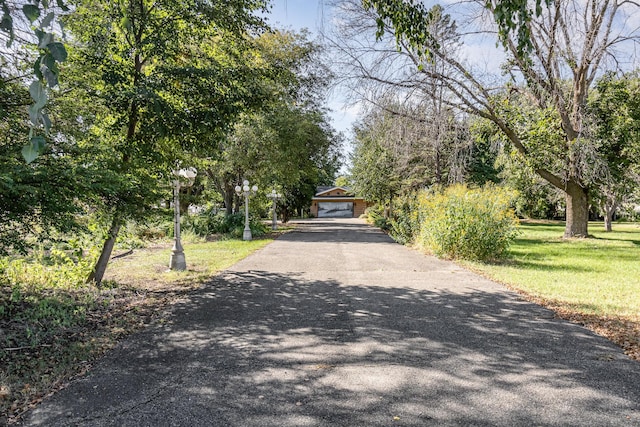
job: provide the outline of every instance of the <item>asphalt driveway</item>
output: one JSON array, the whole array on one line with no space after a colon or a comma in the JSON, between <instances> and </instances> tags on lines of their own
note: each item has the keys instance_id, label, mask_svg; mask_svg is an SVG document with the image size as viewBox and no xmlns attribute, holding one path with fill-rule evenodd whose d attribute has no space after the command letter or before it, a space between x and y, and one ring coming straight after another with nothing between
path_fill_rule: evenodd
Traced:
<instances>
[{"instance_id":1,"label":"asphalt driveway","mask_svg":"<svg viewBox=\"0 0 640 427\"><path fill-rule=\"evenodd\" d=\"M130 337L104 358L89 374L43 402L25 421L25 425L68 426L537 426L640 426L640 363L628 359L617 347L579 326L555 318L551 312L522 300L501 286L444 261L428 257L393 243L387 236L357 220L308 221L217 277L182 303L177 304L154 325Z\"/></svg>"}]
</instances>

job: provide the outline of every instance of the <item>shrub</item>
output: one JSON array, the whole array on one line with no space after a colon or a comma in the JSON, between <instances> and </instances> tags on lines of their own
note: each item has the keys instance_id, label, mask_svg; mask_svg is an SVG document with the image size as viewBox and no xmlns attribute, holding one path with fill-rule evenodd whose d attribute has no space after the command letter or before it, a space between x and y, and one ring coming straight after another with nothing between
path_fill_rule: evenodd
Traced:
<instances>
[{"instance_id":1,"label":"shrub","mask_svg":"<svg viewBox=\"0 0 640 427\"><path fill-rule=\"evenodd\" d=\"M244 228L244 214L239 213L228 215L224 212L216 212L209 210L197 215L190 215L184 217L182 228L185 232L190 232L197 236L204 237L214 234L225 234L237 238L242 236ZM266 234L268 227L261 222L259 218L250 217L250 227L252 231L252 235L256 237Z\"/></svg>"},{"instance_id":2,"label":"shrub","mask_svg":"<svg viewBox=\"0 0 640 427\"><path fill-rule=\"evenodd\" d=\"M231 235L233 237L238 238L242 237L244 228L245 218L244 214L238 213L226 216L225 217L218 232ZM258 237L267 233L268 227L259 220L261 219L254 217L250 217L250 222L249 224L253 237Z\"/></svg>"},{"instance_id":3,"label":"shrub","mask_svg":"<svg viewBox=\"0 0 640 427\"><path fill-rule=\"evenodd\" d=\"M385 231L388 231L390 227L390 224L387 218L384 217L383 208L377 205L367 208L365 213L367 222Z\"/></svg>"},{"instance_id":4,"label":"shrub","mask_svg":"<svg viewBox=\"0 0 640 427\"><path fill-rule=\"evenodd\" d=\"M498 259L504 256L510 244L518 233L518 220L511 206L516 194L512 191L493 185L488 185L479 189L470 189L463 185L456 185L446 189L443 193L425 192L418 197L419 208L417 213L420 224L420 232L416 239L417 243L432 250L436 255L453 258L488 261Z\"/></svg>"},{"instance_id":5,"label":"shrub","mask_svg":"<svg viewBox=\"0 0 640 427\"><path fill-rule=\"evenodd\" d=\"M409 244L414 243L415 237L419 234L420 224L418 220L419 216L419 207L414 193L403 197L397 200L396 207L389 225L389 233L393 239L402 244Z\"/></svg>"}]
</instances>

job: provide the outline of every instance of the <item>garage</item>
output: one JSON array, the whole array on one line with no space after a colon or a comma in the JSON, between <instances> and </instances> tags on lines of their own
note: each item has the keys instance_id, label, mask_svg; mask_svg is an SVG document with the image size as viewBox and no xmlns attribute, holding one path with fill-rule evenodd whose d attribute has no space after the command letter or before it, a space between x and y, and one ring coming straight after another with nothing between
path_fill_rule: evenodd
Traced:
<instances>
[{"instance_id":1,"label":"garage","mask_svg":"<svg viewBox=\"0 0 640 427\"><path fill-rule=\"evenodd\" d=\"M309 212L312 217L321 218L357 218L364 213L367 206L366 202L363 198L355 196L348 187L336 187L325 186L318 187L315 196L313 197Z\"/></svg>"},{"instance_id":2,"label":"garage","mask_svg":"<svg viewBox=\"0 0 640 427\"><path fill-rule=\"evenodd\" d=\"M320 218L349 218L353 217L353 202L318 202L318 211L317 216Z\"/></svg>"}]
</instances>

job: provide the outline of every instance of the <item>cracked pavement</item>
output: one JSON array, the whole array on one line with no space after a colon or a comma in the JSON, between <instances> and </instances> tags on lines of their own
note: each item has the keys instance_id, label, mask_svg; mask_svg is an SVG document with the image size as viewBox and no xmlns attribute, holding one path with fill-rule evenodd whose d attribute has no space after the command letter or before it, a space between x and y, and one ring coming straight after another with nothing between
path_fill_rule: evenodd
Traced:
<instances>
[{"instance_id":1,"label":"cracked pavement","mask_svg":"<svg viewBox=\"0 0 640 427\"><path fill-rule=\"evenodd\" d=\"M555 318L552 312L525 301L503 287L446 261L427 256L399 245L378 230L356 219L302 221L299 227L219 275L168 311L161 320L121 342L84 377L47 399L24 419L24 426L430 426L627 426L640 425L640 363L628 359L618 347L580 326Z\"/></svg>"}]
</instances>

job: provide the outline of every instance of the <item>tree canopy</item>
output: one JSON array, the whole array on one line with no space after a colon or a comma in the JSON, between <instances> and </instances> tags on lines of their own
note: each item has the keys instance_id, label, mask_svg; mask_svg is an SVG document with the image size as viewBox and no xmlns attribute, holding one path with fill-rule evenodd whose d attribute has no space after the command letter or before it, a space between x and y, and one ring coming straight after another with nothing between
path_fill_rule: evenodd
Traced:
<instances>
[{"instance_id":1,"label":"tree canopy","mask_svg":"<svg viewBox=\"0 0 640 427\"><path fill-rule=\"evenodd\" d=\"M65 29L64 68L56 78L55 88L41 92L47 103L41 106L47 121L46 143L39 146L27 164L22 157L22 147L29 144L29 104L39 99L32 84L31 63L38 58L37 48L31 55L28 31L22 41L16 36L11 60L4 58L0 84L2 124L0 128L0 218L2 222L1 252L24 251L47 236L60 237L66 232L86 228L88 213L92 219L91 232L102 241L102 250L89 280L101 281L120 229L128 221L146 221L163 212L162 205L171 189L171 170L182 165L197 166L200 172L189 200L202 204L222 199L231 210L237 201L232 188L245 177L259 184L261 189L275 188L286 195L280 209L288 215L305 208L317 185L332 182L340 165L339 151L342 137L330 127L323 103L332 75L322 57L322 46L308 39L308 32L274 31L262 19L268 2L255 0L212 1L74 0L58 7L46 2L33 3L39 12L28 8L26 12L7 0L5 15L15 20L3 26L8 41L13 31L23 31L17 20L28 21L27 11L35 17L33 28L57 22ZM44 17L47 7L56 7L54 15ZM63 16L61 6L70 7Z\"/></svg>"},{"instance_id":2,"label":"tree canopy","mask_svg":"<svg viewBox=\"0 0 640 427\"><path fill-rule=\"evenodd\" d=\"M605 1L599 0L559 2L485 1L451 3L446 10L453 13L457 7L466 8L465 16L476 16L464 23L464 30L459 26L449 39L458 48L448 49L447 39L433 36L437 23L446 17L437 6L428 10L420 2L393 0L369 1L363 0L364 9L376 23L378 40L387 32L394 35L399 57L404 57L408 68L389 79L376 73L369 67L363 67L362 52L357 55L359 68L367 70L362 75L363 80L388 82L392 88L410 93L429 93L435 84L442 86L446 93L442 102L463 112L490 120L524 158L531 161L537 174L566 194L567 218L565 237L588 236L589 188L594 185L589 164L594 147L586 137L585 116L587 101L597 75L616 63L607 61L612 58L622 61L623 53L615 48L637 41L638 33L628 23L628 17L638 15L638 6L624 1ZM500 85L473 65L461 54L466 43L483 34L488 35L497 34L506 54ZM523 129L524 122L514 122L513 107L524 102L539 111L531 114L547 117L559 130L559 138L535 138L536 129ZM482 19L488 13L493 22ZM476 15L467 10L475 7ZM430 64L443 64L439 68Z\"/></svg>"}]
</instances>

